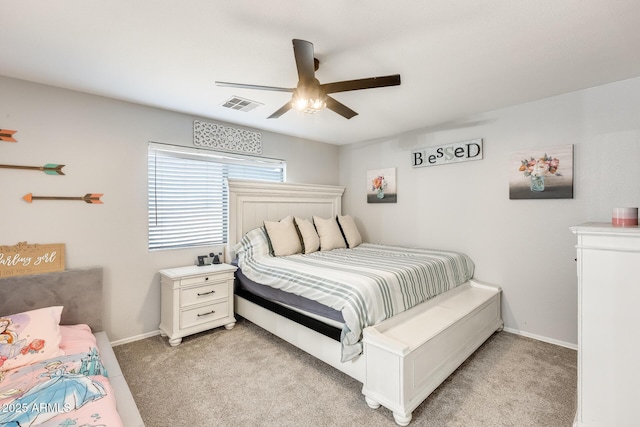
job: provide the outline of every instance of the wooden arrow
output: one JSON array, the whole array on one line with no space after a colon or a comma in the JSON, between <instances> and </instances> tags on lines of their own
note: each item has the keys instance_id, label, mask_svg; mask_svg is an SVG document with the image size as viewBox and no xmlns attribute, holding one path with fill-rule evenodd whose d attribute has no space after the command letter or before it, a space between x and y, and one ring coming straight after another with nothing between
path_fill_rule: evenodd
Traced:
<instances>
[{"instance_id":1,"label":"wooden arrow","mask_svg":"<svg viewBox=\"0 0 640 427\"><path fill-rule=\"evenodd\" d=\"M41 167L31 166L9 165L4 165L0 164L0 168L14 169L31 170L38 170L43 171L47 174L52 175L65 175L61 169L66 165L48 164Z\"/></svg>"},{"instance_id":2,"label":"wooden arrow","mask_svg":"<svg viewBox=\"0 0 640 427\"><path fill-rule=\"evenodd\" d=\"M17 142L17 140L13 138L13 134L17 132L16 130L0 129L0 141L11 142Z\"/></svg>"},{"instance_id":3,"label":"wooden arrow","mask_svg":"<svg viewBox=\"0 0 640 427\"><path fill-rule=\"evenodd\" d=\"M84 196L80 197L75 197L53 196L34 196L30 193L22 197L23 199L29 203L32 203L33 200L79 200L84 201L89 204L104 204L99 198L104 194L96 194L88 193Z\"/></svg>"}]
</instances>

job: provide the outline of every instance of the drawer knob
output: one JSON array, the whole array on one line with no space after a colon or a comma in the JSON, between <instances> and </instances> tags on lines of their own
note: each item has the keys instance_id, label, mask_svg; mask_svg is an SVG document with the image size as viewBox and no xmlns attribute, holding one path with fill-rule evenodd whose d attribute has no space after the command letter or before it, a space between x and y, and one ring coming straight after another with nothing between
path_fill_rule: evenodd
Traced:
<instances>
[{"instance_id":1,"label":"drawer knob","mask_svg":"<svg viewBox=\"0 0 640 427\"><path fill-rule=\"evenodd\" d=\"M198 296L202 296L211 294L215 293L215 290L212 290L212 291L201 293L197 293Z\"/></svg>"},{"instance_id":2,"label":"drawer knob","mask_svg":"<svg viewBox=\"0 0 640 427\"><path fill-rule=\"evenodd\" d=\"M208 281L209 279L209 277L205 277L205 281Z\"/></svg>"},{"instance_id":3,"label":"drawer knob","mask_svg":"<svg viewBox=\"0 0 640 427\"><path fill-rule=\"evenodd\" d=\"M211 311L206 313L198 314L197 313L197 317L200 317L210 315L215 313L215 311L213 310Z\"/></svg>"}]
</instances>

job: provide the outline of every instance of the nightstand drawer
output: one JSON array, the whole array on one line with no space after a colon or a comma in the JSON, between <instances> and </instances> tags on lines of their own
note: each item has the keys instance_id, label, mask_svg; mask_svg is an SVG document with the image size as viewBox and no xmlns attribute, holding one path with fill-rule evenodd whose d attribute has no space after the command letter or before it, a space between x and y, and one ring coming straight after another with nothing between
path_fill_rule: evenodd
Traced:
<instances>
[{"instance_id":1,"label":"nightstand drawer","mask_svg":"<svg viewBox=\"0 0 640 427\"><path fill-rule=\"evenodd\" d=\"M223 282L230 278L233 278L233 273L222 274L218 273L216 274L212 274L204 276L200 276L188 278L181 279L180 284L182 287L196 284L217 283Z\"/></svg>"},{"instance_id":2,"label":"nightstand drawer","mask_svg":"<svg viewBox=\"0 0 640 427\"><path fill-rule=\"evenodd\" d=\"M217 319L223 318L228 316L228 306L227 299L216 303L191 309L181 311L180 316L180 329L187 328L213 321Z\"/></svg>"},{"instance_id":3,"label":"nightstand drawer","mask_svg":"<svg viewBox=\"0 0 640 427\"><path fill-rule=\"evenodd\" d=\"M228 293L229 287L226 282L221 282L217 283L213 283L209 285L194 287L180 290L180 307L182 308L192 305L228 297Z\"/></svg>"}]
</instances>

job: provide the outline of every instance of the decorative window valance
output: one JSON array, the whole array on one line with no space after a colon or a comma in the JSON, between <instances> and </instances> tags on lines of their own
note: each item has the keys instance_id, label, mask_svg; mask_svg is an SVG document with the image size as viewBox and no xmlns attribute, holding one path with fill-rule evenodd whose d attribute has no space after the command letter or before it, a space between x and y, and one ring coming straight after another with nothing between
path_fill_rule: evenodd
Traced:
<instances>
[{"instance_id":1,"label":"decorative window valance","mask_svg":"<svg viewBox=\"0 0 640 427\"><path fill-rule=\"evenodd\" d=\"M221 125L212 123L197 121L194 121L194 146L207 147L212 149L233 152L252 154L262 154L262 142L260 133Z\"/></svg>"}]
</instances>

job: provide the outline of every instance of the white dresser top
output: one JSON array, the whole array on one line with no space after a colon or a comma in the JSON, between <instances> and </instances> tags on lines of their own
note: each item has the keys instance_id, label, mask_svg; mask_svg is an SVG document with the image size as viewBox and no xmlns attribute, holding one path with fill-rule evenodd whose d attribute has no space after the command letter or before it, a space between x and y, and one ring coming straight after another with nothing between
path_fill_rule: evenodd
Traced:
<instances>
[{"instance_id":1,"label":"white dresser top","mask_svg":"<svg viewBox=\"0 0 640 427\"><path fill-rule=\"evenodd\" d=\"M602 233L609 234L640 234L640 227L636 225L637 226L615 226L610 223L604 222L588 222L569 228L575 233L591 233L598 234Z\"/></svg>"}]
</instances>

